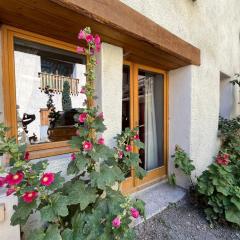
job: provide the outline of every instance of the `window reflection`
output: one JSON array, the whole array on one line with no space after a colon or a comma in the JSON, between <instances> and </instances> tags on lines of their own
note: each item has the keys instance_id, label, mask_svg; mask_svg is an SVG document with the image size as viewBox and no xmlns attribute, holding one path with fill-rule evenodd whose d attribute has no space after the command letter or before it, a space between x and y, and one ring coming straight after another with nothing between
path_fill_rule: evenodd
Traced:
<instances>
[{"instance_id":1,"label":"window reflection","mask_svg":"<svg viewBox=\"0 0 240 240\"><path fill-rule=\"evenodd\" d=\"M75 134L75 130L74 126L75 122L74 117L85 99L85 95L80 93L81 87L85 85L86 78L85 77L86 64L85 57L71 52L24 40L15 39L14 44L15 73L16 85L17 118L18 124L18 141L22 143L36 144L46 142L69 140Z\"/></svg>"}]
</instances>

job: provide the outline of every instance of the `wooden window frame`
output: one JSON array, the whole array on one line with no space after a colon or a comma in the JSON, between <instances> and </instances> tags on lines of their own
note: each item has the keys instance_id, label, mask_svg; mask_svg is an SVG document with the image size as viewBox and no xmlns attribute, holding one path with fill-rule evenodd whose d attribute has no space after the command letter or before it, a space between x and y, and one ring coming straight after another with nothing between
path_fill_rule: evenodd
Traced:
<instances>
[{"instance_id":1,"label":"wooden window frame","mask_svg":"<svg viewBox=\"0 0 240 240\"><path fill-rule=\"evenodd\" d=\"M16 87L15 74L14 51L14 38L18 38L29 41L36 42L38 43L76 53L76 45L71 44L51 38L41 35L6 25L1 25L2 41L2 66L3 72L2 77L3 81L4 119L5 125L10 127L9 136L13 137L17 137L17 123L16 100ZM60 141L58 142L54 142L44 143L33 145L27 145L27 149L30 153L30 159L34 159L52 156L64 154L69 153L76 151L70 145L67 141Z\"/></svg>"}]
</instances>

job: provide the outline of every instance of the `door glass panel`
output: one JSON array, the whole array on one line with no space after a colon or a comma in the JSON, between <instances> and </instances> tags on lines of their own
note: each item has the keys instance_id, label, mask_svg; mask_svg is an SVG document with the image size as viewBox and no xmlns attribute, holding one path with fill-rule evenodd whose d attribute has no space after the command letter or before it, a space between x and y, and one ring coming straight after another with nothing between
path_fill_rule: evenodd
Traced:
<instances>
[{"instance_id":1,"label":"door glass panel","mask_svg":"<svg viewBox=\"0 0 240 240\"><path fill-rule=\"evenodd\" d=\"M130 68L128 65L124 65L123 67L123 71L122 94L122 130L124 130L126 128L130 128Z\"/></svg>"},{"instance_id":2,"label":"door glass panel","mask_svg":"<svg viewBox=\"0 0 240 240\"><path fill-rule=\"evenodd\" d=\"M139 70L138 75L138 87L139 109L139 132L140 140L145 143L145 149L140 151L141 164L144 169L149 171L164 165L163 143L164 133L163 129L164 123L163 125L164 108L163 110L164 102L164 78L162 74L158 74L141 70Z\"/></svg>"}]
</instances>

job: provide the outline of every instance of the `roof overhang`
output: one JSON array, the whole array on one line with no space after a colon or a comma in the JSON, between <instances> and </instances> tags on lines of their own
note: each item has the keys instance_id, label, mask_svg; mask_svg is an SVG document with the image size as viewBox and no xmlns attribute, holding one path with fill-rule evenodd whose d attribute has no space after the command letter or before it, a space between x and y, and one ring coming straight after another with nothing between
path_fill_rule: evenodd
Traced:
<instances>
[{"instance_id":1,"label":"roof overhang","mask_svg":"<svg viewBox=\"0 0 240 240\"><path fill-rule=\"evenodd\" d=\"M6 1L0 0L0 22L57 39L72 43L77 45L77 34L82 27L90 26L94 32L100 34L102 38L105 42L119 46L124 49L124 59L169 70L174 69L191 64L200 65L200 50L197 48L176 36L141 14L117 0L43 0L39 1L33 0L10 0Z\"/></svg>"}]
</instances>

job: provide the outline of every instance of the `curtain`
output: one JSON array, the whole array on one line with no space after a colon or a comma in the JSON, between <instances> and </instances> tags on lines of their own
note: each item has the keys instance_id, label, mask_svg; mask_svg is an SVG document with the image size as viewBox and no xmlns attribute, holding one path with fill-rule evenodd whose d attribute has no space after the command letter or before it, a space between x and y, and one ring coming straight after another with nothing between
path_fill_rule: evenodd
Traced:
<instances>
[{"instance_id":1,"label":"curtain","mask_svg":"<svg viewBox=\"0 0 240 240\"><path fill-rule=\"evenodd\" d=\"M157 138L156 119L155 114L154 93L154 78L152 77L147 77L144 79L145 91L144 95L145 101L145 108L144 113L145 123L145 168L146 170L150 170L155 168L158 167L158 151Z\"/></svg>"}]
</instances>

